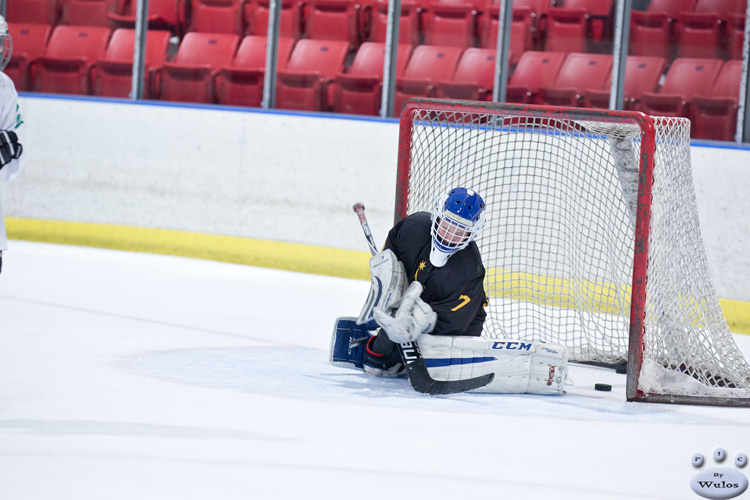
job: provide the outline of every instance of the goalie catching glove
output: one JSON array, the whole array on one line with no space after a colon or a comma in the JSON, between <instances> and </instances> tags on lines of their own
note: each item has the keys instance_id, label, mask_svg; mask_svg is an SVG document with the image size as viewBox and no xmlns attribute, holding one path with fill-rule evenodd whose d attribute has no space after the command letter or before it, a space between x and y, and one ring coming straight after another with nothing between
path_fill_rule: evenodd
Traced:
<instances>
[{"instance_id":1,"label":"goalie catching glove","mask_svg":"<svg viewBox=\"0 0 750 500\"><path fill-rule=\"evenodd\" d=\"M437 315L428 304L420 298L423 288L420 282L414 280L405 292L398 308L393 315L383 309L377 308L373 311L375 320L383 329L390 340L396 343L403 343L415 341L423 334L431 333L435 328L437 320Z\"/></svg>"},{"instance_id":2,"label":"goalie catching glove","mask_svg":"<svg viewBox=\"0 0 750 500\"><path fill-rule=\"evenodd\" d=\"M390 249L386 249L372 257L369 262L371 275L371 287L366 301L356 323L361 325L373 322L373 310L377 308L386 311L390 311L398 307L407 284L404 266ZM368 325L372 329L376 329L376 324Z\"/></svg>"}]
</instances>

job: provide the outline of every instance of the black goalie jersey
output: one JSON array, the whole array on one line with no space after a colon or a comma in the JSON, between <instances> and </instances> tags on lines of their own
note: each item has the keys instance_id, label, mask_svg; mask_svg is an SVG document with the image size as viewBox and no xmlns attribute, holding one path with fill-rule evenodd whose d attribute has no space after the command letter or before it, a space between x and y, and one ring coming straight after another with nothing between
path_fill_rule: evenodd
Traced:
<instances>
[{"instance_id":1,"label":"black goalie jersey","mask_svg":"<svg viewBox=\"0 0 750 500\"><path fill-rule=\"evenodd\" d=\"M391 249L404 265L409 283L417 280L425 287L421 297L437 314L437 325L432 334L439 335L461 335L480 336L486 315L484 308L487 304L487 298L483 286L485 271L478 248L475 242L451 256L443 267L434 267L430 262L431 237L430 233L431 217L429 213L419 212L400 220L389 232L384 248Z\"/></svg>"}]
</instances>

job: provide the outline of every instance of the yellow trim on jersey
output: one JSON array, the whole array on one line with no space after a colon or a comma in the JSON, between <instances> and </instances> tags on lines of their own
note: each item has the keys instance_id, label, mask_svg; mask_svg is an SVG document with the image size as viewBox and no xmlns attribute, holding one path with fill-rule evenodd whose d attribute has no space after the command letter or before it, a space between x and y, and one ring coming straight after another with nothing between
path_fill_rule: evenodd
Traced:
<instances>
[{"instance_id":1,"label":"yellow trim on jersey","mask_svg":"<svg viewBox=\"0 0 750 500\"><path fill-rule=\"evenodd\" d=\"M414 281L418 281L417 276L418 272L425 269L426 267L426 263L425 261L421 261L414 275Z\"/></svg>"},{"instance_id":2,"label":"yellow trim on jersey","mask_svg":"<svg viewBox=\"0 0 750 500\"><path fill-rule=\"evenodd\" d=\"M463 307L471 301L470 297L469 297L465 295L460 295L458 299L462 301L460 304L450 310L455 312Z\"/></svg>"},{"instance_id":3,"label":"yellow trim on jersey","mask_svg":"<svg viewBox=\"0 0 750 500\"><path fill-rule=\"evenodd\" d=\"M370 253L299 244L277 242L246 238L127 226L28 219L9 217L5 219L9 239L35 241L181 256L362 280L370 281L369 265ZM574 300L570 286L576 281L559 278L548 278L500 270L488 270L485 286L489 298L504 298L569 308ZM585 300L590 303L595 311L616 314L620 313L620 298L631 293L628 287L603 284L577 282L583 286ZM750 334L750 302L725 299L719 299L723 313L732 332Z\"/></svg>"}]
</instances>

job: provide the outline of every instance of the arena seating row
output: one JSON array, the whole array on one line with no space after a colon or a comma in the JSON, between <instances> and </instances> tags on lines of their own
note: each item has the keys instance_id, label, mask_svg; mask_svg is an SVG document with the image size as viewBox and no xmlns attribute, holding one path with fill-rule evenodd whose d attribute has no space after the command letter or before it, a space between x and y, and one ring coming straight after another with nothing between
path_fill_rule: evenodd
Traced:
<instances>
[{"instance_id":1,"label":"arena seating row","mask_svg":"<svg viewBox=\"0 0 750 500\"><path fill-rule=\"evenodd\" d=\"M674 60L664 75L667 61L664 57L629 56L626 63L624 87L624 109L638 110L650 115L682 117L690 118L692 122L692 136L696 138L719 140L733 140L741 79L742 62L738 60L723 61L718 59L680 58ZM551 105L607 108L609 104L611 80L612 56L604 54L529 52L523 54L508 83L506 101Z\"/></svg>"},{"instance_id":2,"label":"arena seating row","mask_svg":"<svg viewBox=\"0 0 750 500\"><path fill-rule=\"evenodd\" d=\"M651 0L646 11L631 11L630 44L630 54L639 55L659 55L670 60L677 57L741 59L745 20L746 0Z\"/></svg>"},{"instance_id":3,"label":"arena seating row","mask_svg":"<svg viewBox=\"0 0 750 500\"><path fill-rule=\"evenodd\" d=\"M59 26L10 24L17 49L6 71L20 90L56 93L127 97L131 88L134 30L125 28ZM261 105L266 49L266 37L191 32L185 35L173 58L167 58L171 32L164 30L148 30L146 56L146 98L177 101L249 106ZM377 115L379 110L384 56L384 43L364 42L348 65L348 42L287 38L281 38L278 49L277 108ZM628 56L624 82L625 108L641 110L649 114L692 117L696 136L730 138L739 94L741 62L716 59L677 58L670 66L664 57ZM507 98L509 102L608 108L613 56L604 54L527 51L522 54L508 82ZM480 100L489 100L492 95L495 60L494 49L401 44L397 57L395 107L399 110L408 97L427 96ZM702 127L710 115L719 126Z\"/></svg>"},{"instance_id":4,"label":"arena seating row","mask_svg":"<svg viewBox=\"0 0 750 500\"><path fill-rule=\"evenodd\" d=\"M416 45L420 44L494 47L496 43L497 22L500 6L479 0L475 2L464 0L403 0L401 10L400 39L402 43ZM381 0L282 0L280 35L287 37L338 40L348 40L353 49L364 41L384 42L385 36L388 2ZM186 32L232 33L266 36L270 0L149 0L149 29L167 29L180 36ZM136 0L10 0L8 18L10 22L44 24L84 25L110 27L134 27ZM518 0L513 23L514 43L520 52L533 48L540 0Z\"/></svg>"},{"instance_id":5,"label":"arena seating row","mask_svg":"<svg viewBox=\"0 0 750 500\"><path fill-rule=\"evenodd\" d=\"M659 55L671 61L674 57L701 57L740 58L746 0L652 0L646 11L633 11L631 17L631 55ZM511 49L513 64L525 50L544 50L554 52L610 52L614 0L514 0ZM400 43L422 45L495 48L500 5L496 0L403 0L401 6ZM281 35L296 39L305 38L349 41L352 50L365 41L384 42L388 3L383 0L282 0ZM270 0L149 0L149 29L167 29L180 36L188 31L266 36ZM8 0L8 17L11 22L45 24L90 25L114 28L134 26L136 0Z\"/></svg>"},{"instance_id":6,"label":"arena seating row","mask_svg":"<svg viewBox=\"0 0 750 500\"><path fill-rule=\"evenodd\" d=\"M48 25L25 25L11 24L11 33L18 49L5 71L20 90L54 93L127 97L131 87L134 29L121 28L114 31L101 27L57 26L53 31ZM252 106L259 106L262 98L266 49L266 37L225 34L189 33L185 35L172 61L166 60L171 32L163 30L148 30L145 55L147 97L176 101ZM359 48L350 67L346 66L349 49L347 42L320 40L281 38L278 49L277 106L281 108L378 115L385 49L383 43L367 42ZM441 75L450 80L464 50L456 47L417 46L418 57L412 58L412 45L399 45L397 75L410 78L406 84L417 93L425 94L431 91L433 81L424 75ZM463 64L467 72L481 69L483 87L475 83L471 97L485 98L486 88L491 88L494 69L494 49L473 49L467 53ZM464 78L476 83L473 74ZM482 66L477 63L479 57L484 58Z\"/></svg>"}]
</instances>

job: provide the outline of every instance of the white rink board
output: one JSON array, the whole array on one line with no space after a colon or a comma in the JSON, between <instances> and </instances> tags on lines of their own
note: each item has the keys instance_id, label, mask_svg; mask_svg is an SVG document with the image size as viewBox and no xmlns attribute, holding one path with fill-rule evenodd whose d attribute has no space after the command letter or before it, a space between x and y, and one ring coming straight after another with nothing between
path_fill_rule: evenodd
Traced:
<instances>
[{"instance_id":1,"label":"white rink board","mask_svg":"<svg viewBox=\"0 0 750 500\"><path fill-rule=\"evenodd\" d=\"M51 99L25 98L22 103L28 128L27 169L13 184L1 186L7 216L138 226L255 238L366 251L351 207L357 200L365 203L374 233L383 237L393 220L397 128L386 122L301 118L288 114L212 110L208 108ZM344 147L351 138L357 138L356 146Z\"/></svg>"}]
</instances>

